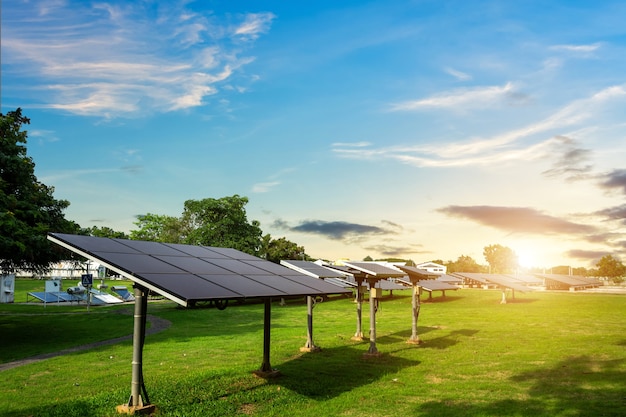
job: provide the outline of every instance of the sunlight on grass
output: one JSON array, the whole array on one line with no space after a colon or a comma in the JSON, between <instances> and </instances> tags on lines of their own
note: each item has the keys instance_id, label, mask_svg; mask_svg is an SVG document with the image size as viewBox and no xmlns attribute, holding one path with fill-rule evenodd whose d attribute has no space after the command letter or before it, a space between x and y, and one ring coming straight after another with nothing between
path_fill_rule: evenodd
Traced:
<instances>
[{"instance_id":1,"label":"sunlight on grass","mask_svg":"<svg viewBox=\"0 0 626 417\"><path fill-rule=\"evenodd\" d=\"M298 352L306 340L306 306L299 300L283 307L273 304L271 363L283 373L282 377L266 381L251 374L262 362L263 306L259 304L234 305L221 312L215 309L182 309L169 302L150 303L149 313L173 322L169 329L147 337L144 353L145 382L152 402L158 406L158 416L221 416L225 415L288 416L330 415L353 416L458 416L533 415L542 416L625 415L626 372L625 297L617 295L564 293L536 293L523 295L509 304L500 305L498 291L466 290L423 304L418 331L424 343L418 346L405 343L410 335L410 299L408 290L382 300L377 319L379 358L364 358L368 343L349 340L355 330L355 306L351 299L339 298L315 306L314 341L323 351L312 354ZM115 406L126 402L130 391L131 341L111 345L3 371L0 383L0 416L20 416L115 415ZM73 342L72 326L78 342L91 338L90 333L116 335L131 333L133 320L113 310L96 309L97 313L50 314L33 305L26 322L11 306L0 317L4 327L30 335L13 344L2 344L3 361L13 351L39 351ZM36 330L58 325L66 326L63 332L45 332L46 339L36 337Z\"/></svg>"}]
</instances>

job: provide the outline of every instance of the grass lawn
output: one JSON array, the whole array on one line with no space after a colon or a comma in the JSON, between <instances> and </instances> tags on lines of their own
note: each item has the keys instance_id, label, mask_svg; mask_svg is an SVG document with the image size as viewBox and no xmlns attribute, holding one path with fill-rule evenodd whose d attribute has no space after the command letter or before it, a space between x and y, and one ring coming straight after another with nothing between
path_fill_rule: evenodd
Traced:
<instances>
[{"instance_id":1,"label":"grass lawn","mask_svg":"<svg viewBox=\"0 0 626 417\"><path fill-rule=\"evenodd\" d=\"M349 340L355 331L355 305L350 299L336 298L316 305L314 312L314 340L323 350L317 353L300 353L298 349L306 343L306 307L304 303L273 304L271 362L284 375L268 381L251 375L262 363L263 304L230 305L224 312L213 308L181 309L169 302L150 303L148 313L171 321L171 328L147 337L144 353L145 382L151 402L156 404L158 416L432 416L626 416L626 295L542 292L519 294L516 300L501 306L499 291L463 289L422 305L418 332L424 343L418 346L406 344L411 332L411 300L409 291L394 292L394 298L381 301L377 317L378 349L384 354L379 358L364 358L369 343ZM129 341L42 361L0 372L0 416L116 416L115 406L126 402L130 394L132 346ZM0 363L63 346L120 336L132 333L132 315L117 314L124 307L94 307L89 313L83 308L1 305L0 310ZM365 304L363 322L367 334L369 315Z\"/></svg>"}]
</instances>

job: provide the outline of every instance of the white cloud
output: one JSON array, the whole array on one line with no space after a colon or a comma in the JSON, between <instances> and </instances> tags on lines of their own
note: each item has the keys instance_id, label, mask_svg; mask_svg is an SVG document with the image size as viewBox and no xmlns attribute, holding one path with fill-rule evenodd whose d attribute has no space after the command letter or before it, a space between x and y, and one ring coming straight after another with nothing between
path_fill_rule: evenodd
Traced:
<instances>
[{"instance_id":1,"label":"white cloud","mask_svg":"<svg viewBox=\"0 0 626 417\"><path fill-rule=\"evenodd\" d=\"M28 85L23 94L30 94L35 104L29 105L59 109L76 114L105 117L129 117L144 113L184 109L206 104L204 98L219 92L220 83L237 75L245 65L253 61L251 57L240 56L244 50L239 41L237 46L230 41L245 38L251 40L268 31L275 16L270 13L256 13L238 16L241 21L234 32L230 29L232 22L217 22L218 18L208 12L204 15L174 4L160 4L155 12L149 3L126 3L122 6L112 6L106 3L93 4L81 2L55 1L32 1L4 12L13 18L3 22L3 71L6 79L12 78L12 85ZM234 39L223 39L229 32Z\"/></svg>"},{"instance_id":2,"label":"white cloud","mask_svg":"<svg viewBox=\"0 0 626 417\"><path fill-rule=\"evenodd\" d=\"M577 45L571 44L555 45L549 48L555 50L561 50L571 52L579 53L583 53L587 54L595 51L601 47L601 43L595 43L593 44L585 44Z\"/></svg>"},{"instance_id":3,"label":"white cloud","mask_svg":"<svg viewBox=\"0 0 626 417\"><path fill-rule=\"evenodd\" d=\"M256 39L260 34L267 33L272 21L276 16L271 13L251 13L246 16L244 22L234 29L234 34L242 37L246 39Z\"/></svg>"},{"instance_id":4,"label":"white cloud","mask_svg":"<svg viewBox=\"0 0 626 417\"><path fill-rule=\"evenodd\" d=\"M472 79L472 76L468 74L454 69L449 67L443 69L445 72L451 75L455 78L460 81L467 81Z\"/></svg>"},{"instance_id":5,"label":"white cloud","mask_svg":"<svg viewBox=\"0 0 626 417\"><path fill-rule=\"evenodd\" d=\"M434 95L428 98L403 102L396 104L391 107L391 111L406 111L417 110L427 108L465 108L471 106L472 108L490 106L495 104L514 91L512 83L508 83L503 86L493 86L461 89Z\"/></svg>"},{"instance_id":6,"label":"white cloud","mask_svg":"<svg viewBox=\"0 0 626 417\"><path fill-rule=\"evenodd\" d=\"M279 185L281 183L278 181L274 181L270 182L266 182L254 184L252 188L252 192L255 193L263 193L268 192L273 188Z\"/></svg>"},{"instance_id":7,"label":"white cloud","mask_svg":"<svg viewBox=\"0 0 626 417\"><path fill-rule=\"evenodd\" d=\"M586 98L574 101L554 112L551 116L517 129L489 138L482 138L445 144L439 143L376 148L369 146L343 146L339 144L333 145L332 151L340 157L355 159L392 159L420 167L441 167L482 166L522 160L527 161L544 157L548 154L554 145L561 142L555 135L562 134L562 130L574 127L585 128L590 126L580 126L587 121L593 121L595 116L602 114L604 105L626 98L626 85L618 85L605 88Z\"/></svg>"}]
</instances>

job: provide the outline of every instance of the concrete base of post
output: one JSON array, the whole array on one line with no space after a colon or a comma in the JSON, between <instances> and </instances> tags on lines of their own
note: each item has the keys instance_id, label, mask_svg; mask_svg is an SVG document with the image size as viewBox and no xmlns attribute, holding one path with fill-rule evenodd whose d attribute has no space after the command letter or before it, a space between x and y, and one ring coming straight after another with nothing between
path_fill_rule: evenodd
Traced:
<instances>
[{"instance_id":1,"label":"concrete base of post","mask_svg":"<svg viewBox=\"0 0 626 417\"><path fill-rule=\"evenodd\" d=\"M148 405L138 406L131 406L124 404L125 405L120 405L115 408L119 414L136 415L142 415L153 414L156 410L156 406L152 404Z\"/></svg>"},{"instance_id":2,"label":"concrete base of post","mask_svg":"<svg viewBox=\"0 0 626 417\"><path fill-rule=\"evenodd\" d=\"M418 345L423 343L423 341L418 337L416 338L411 338L406 341L407 344L411 344Z\"/></svg>"},{"instance_id":3,"label":"concrete base of post","mask_svg":"<svg viewBox=\"0 0 626 417\"><path fill-rule=\"evenodd\" d=\"M273 369L268 371L264 371L259 369L260 370L253 371L253 374L258 377L265 379L275 378L280 376L282 375L280 371L276 369Z\"/></svg>"},{"instance_id":4,"label":"concrete base of post","mask_svg":"<svg viewBox=\"0 0 626 417\"><path fill-rule=\"evenodd\" d=\"M317 352L321 351L321 348L317 346L309 347L305 347L307 346L299 348L300 352L310 353L311 352Z\"/></svg>"},{"instance_id":5,"label":"concrete base of post","mask_svg":"<svg viewBox=\"0 0 626 417\"><path fill-rule=\"evenodd\" d=\"M367 352L363 354L363 357L366 359L373 358L377 358L383 356L383 353L382 353L378 351L376 352Z\"/></svg>"}]
</instances>

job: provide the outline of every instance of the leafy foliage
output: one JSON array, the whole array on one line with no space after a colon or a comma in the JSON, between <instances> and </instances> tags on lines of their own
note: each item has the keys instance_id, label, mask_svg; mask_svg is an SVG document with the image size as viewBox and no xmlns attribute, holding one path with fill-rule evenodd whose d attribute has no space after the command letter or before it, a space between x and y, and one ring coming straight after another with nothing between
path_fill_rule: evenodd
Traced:
<instances>
[{"instance_id":1,"label":"leafy foliage","mask_svg":"<svg viewBox=\"0 0 626 417\"><path fill-rule=\"evenodd\" d=\"M499 244L486 246L483 253L487 262L488 262L491 268L491 273L510 273L514 271L518 265L518 258L514 251L510 248Z\"/></svg>"},{"instance_id":2,"label":"leafy foliage","mask_svg":"<svg viewBox=\"0 0 626 417\"><path fill-rule=\"evenodd\" d=\"M260 250L262 231L258 220L248 221L245 206L248 202L247 197L241 197L237 195L218 199L210 198L199 200L187 200L184 204L184 211L181 219L187 234L184 239L184 243L198 245L217 246L233 248L254 255L258 255Z\"/></svg>"},{"instance_id":3,"label":"leafy foliage","mask_svg":"<svg viewBox=\"0 0 626 417\"><path fill-rule=\"evenodd\" d=\"M620 260L616 258L611 255L604 255L596 265L598 268L598 275L601 276L609 277L620 282L623 281L619 278L626 274L626 267Z\"/></svg>"},{"instance_id":4,"label":"leafy foliage","mask_svg":"<svg viewBox=\"0 0 626 417\"><path fill-rule=\"evenodd\" d=\"M100 227L96 226L92 226L91 228L84 228L80 230L81 234L98 237L115 238L123 239L127 239L130 237L125 233L120 231L116 231L109 227L105 226Z\"/></svg>"},{"instance_id":5,"label":"leafy foliage","mask_svg":"<svg viewBox=\"0 0 626 417\"><path fill-rule=\"evenodd\" d=\"M138 221L134 223L139 229L130 231L130 238L136 240L140 240L173 243L184 243L184 238L183 225L181 219L171 216L148 213L146 214L137 216Z\"/></svg>"},{"instance_id":6,"label":"leafy foliage","mask_svg":"<svg viewBox=\"0 0 626 417\"><path fill-rule=\"evenodd\" d=\"M4 115L0 114L0 269L4 272L12 272L19 269L40 272L46 271L50 263L63 259L63 251L49 244L46 236L48 232L76 233L79 227L76 223L66 220L63 213L70 203L65 200L56 200L53 196L54 188L39 182L34 173L35 164L26 152L27 133L21 127L31 121L22 115L21 108Z\"/></svg>"},{"instance_id":7,"label":"leafy foliage","mask_svg":"<svg viewBox=\"0 0 626 417\"><path fill-rule=\"evenodd\" d=\"M457 260L453 262L451 261L445 264L447 267L447 273L460 272L476 273L485 272L486 268L482 265L479 265L472 257L464 255L460 255Z\"/></svg>"},{"instance_id":8,"label":"leafy foliage","mask_svg":"<svg viewBox=\"0 0 626 417\"><path fill-rule=\"evenodd\" d=\"M304 247L299 246L295 243L288 240L284 237L277 239L273 239L269 234L263 235L260 256L272 262L279 263L281 259L284 260L294 259L301 260L309 260L310 258L305 252Z\"/></svg>"}]
</instances>

